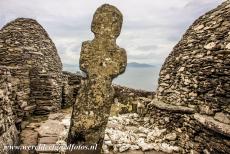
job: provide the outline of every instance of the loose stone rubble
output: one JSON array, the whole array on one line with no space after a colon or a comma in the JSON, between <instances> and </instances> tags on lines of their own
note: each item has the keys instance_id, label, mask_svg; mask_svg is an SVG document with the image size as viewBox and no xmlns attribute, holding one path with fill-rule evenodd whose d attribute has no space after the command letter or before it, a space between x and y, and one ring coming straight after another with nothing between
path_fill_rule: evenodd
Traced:
<instances>
[{"instance_id":1,"label":"loose stone rubble","mask_svg":"<svg viewBox=\"0 0 230 154\"><path fill-rule=\"evenodd\" d=\"M140 154L141 152L154 150L155 151L160 151L168 153L176 152L180 152L182 150L177 146L173 146L173 144L167 142L171 142L176 141L177 137L176 133L172 133L166 134L166 129L162 129L157 127L157 126L152 125L154 124L150 117L145 117L141 116L136 113L127 113L129 114L124 114L117 116L113 116L109 117L109 119L105 133L104 143L103 147L104 153L109 153L112 151L115 153L121 152L120 153L129 151L138 150L139 150Z\"/></svg>"},{"instance_id":2,"label":"loose stone rubble","mask_svg":"<svg viewBox=\"0 0 230 154\"><path fill-rule=\"evenodd\" d=\"M108 120L112 103L113 103L114 91L111 85L114 78L125 71L126 66L127 62L127 58L126 53L124 49L120 48L116 45L116 39L119 35L121 30L122 22L122 15L118 9L111 5L105 4L96 10L93 19L91 28L93 33L94 33L95 37L92 41L83 42L80 57L80 69L86 73L86 77L82 83L77 98L76 102L74 105L73 115L72 119L71 136L70 142L74 143L78 143L83 141L85 143L98 144L98 148L100 151L103 141L105 128Z\"/></svg>"}]
</instances>

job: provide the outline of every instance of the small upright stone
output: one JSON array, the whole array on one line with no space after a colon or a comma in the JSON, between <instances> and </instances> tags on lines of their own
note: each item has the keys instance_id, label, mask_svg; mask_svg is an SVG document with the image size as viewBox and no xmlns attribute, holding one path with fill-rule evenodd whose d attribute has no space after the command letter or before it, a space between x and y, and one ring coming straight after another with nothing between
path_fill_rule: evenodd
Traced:
<instances>
[{"instance_id":1,"label":"small upright stone","mask_svg":"<svg viewBox=\"0 0 230 154\"><path fill-rule=\"evenodd\" d=\"M72 120L71 135L70 142L75 143L83 141L86 143L93 144L97 143L100 151L104 137L104 133L110 112L111 106L114 98L114 91L111 86L112 80L120 74L124 72L127 64L127 60L126 51L122 48L116 45L116 39L119 35L121 30L123 18L121 12L115 7L111 5L105 4L96 10L93 19L91 29L95 36L95 38L91 41L87 41L83 42L80 57L80 69L86 73L86 78L83 80L74 108Z\"/></svg>"}]
</instances>

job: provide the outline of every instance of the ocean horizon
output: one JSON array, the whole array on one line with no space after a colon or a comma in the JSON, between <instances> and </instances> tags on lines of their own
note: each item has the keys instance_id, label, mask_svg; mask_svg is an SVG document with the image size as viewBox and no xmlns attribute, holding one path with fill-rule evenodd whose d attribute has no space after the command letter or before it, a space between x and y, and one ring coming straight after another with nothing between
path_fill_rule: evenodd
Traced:
<instances>
[{"instance_id":1,"label":"ocean horizon","mask_svg":"<svg viewBox=\"0 0 230 154\"><path fill-rule=\"evenodd\" d=\"M125 72L113 80L113 83L118 85L125 86L131 88L149 91L155 91L157 87L158 83L159 72L161 67L159 66L154 66L146 64L142 64L132 63L130 66L128 63L128 65ZM80 71L79 66L68 65L64 65L63 71L68 71L74 73L75 73Z\"/></svg>"}]
</instances>

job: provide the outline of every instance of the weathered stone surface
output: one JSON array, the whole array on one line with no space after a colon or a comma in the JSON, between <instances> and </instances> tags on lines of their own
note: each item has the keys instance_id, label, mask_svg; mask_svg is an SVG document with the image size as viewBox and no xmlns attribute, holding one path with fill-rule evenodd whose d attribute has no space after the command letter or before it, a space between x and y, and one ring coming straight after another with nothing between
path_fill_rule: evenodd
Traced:
<instances>
[{"instance_id":1,"label":"weathered stone surface","mask_svg":"<svg viewBox=\"0 0 230 154\"><path fill-rule=\"evenodd\" d=\"M230 32L229 34L230 24L229 16L230 12L230 1L225 1L215 9L208 12L195 21L189 28L183 36L179 43L175 46L163 65L160 72L159 83L154 100L148 106L148 112L151 122L154 126L158 126L161 128L167 128L166 134L176 133L176 136L164 136L163 139L167 140L169 145L172 146L172 143L179 147L182 153L196 152L201 153L229 153L230 149L229 136L230 90L229 92L230 78L229 79L230 73L229 69L230 63L229 45L230 41ZM164 152L171 152L167 150ZM195 113L194 115L190 113Z\"/></svg>"},{"instance_id":2,"label":"weathered stone surface","mask_svg":"<svg viewBox=\"0 0 230 154\"><path fill-rule=\"evenodd\" d=\"M165 139L170 140L168 141L172 141L176 140L177 136L176 133L169 133L171 134L167 134L165 137Z\"/></svg>"},{"instance_id":3,"label":"weathered stone surface","mask_svg":"<svg viewBox=\"0 0 230 154\"><path fill-rule=\"evenodd\" d=\"M38 129L39 136L43 137L52 136L57 136L57 134L61 134L59 133L65 130L65 127L63 125L62 126L58 120L47 120L45 123L41 124L41 125Z\"/></svg>"},{"instance_id":4,"label":"weathered stone surface","mask_svg":"<svg viewBox=\"0 0 230 154\"><path fill-rule=\"evenodd\" d=\"M228 44L229 40L229 32L226 30L229 29L229 23L228 16L230 3L227 1L217 8L201 17L193 24L167 59L161 70L158 90L156 93L156 100L154 99L148 106L148 111L146 115L149 117L149 122L152 127L158 127L166 130L162 135L158 136L157 133L148 133L146 138L148 142L160 143L160 151L163 151L167 153L177 152L182 153L229 153L230 148L229 143L229 104L228 100L229 74L228 70L229 60ZM199 116L194 117L192 113L195 113L200 112ZM215 25L208 22L217 22L216 21L221 23ZM214 27L207 30L207 24ZM144 139L145 135L139 134ZM213 29L216 32L212 33ZM222 15L220 17L220 11Z\"/></svg>"},{"instance_id":5,"label":"weathered stone surface","mask_svg":"<svg viewBox=\"0 0 230 154\"><path fill-rule=\"evenodd\" d=\"M112 106L111 114L113 115L127 113L131 112L140 113L146 113L146 110L145 105L149 103L152 100L154 93L150 91L140 90L122 86L113 84L112 86L114 89L115 94L114 95L114 103ZM68 107L76 102L76 98L79 92L80 87L81 85L81 81L85 77L79 73L72 73L65 71L63 71L63 87L62 104L64 108Z\"/></svg>"},{"instance_id":6,"label":"weathered stone surface","mask_svg":"<svg viewBox=\"0 0 230 154\"><path fill-rule=\"evenodd\" d=\"M30 129L24 129L20 134L21 145L37 145L38 141L38 132L35 131Z\"/></svg>"},{"instance_id":7,"label":"weathered stone surface","mask_svg":"<svg viewBox=\"0 0 230 154\"><path fill-rule=\"evenodd\" d=\"M3 154L7 154L14 151L6 151L4 150L4 146L9 145L15 145L19 142L18 135L18 131L15 125L15 116L14 116L12 108L13 108L13 103L12 99L13 95L13 90L12 81L11 83L12 78L10 72L7 68L4 68L0 67L0 153Z\"/></svg>"},{"instance_id":8,"label":"weathered stone surface","mask_svg":"<svg viewBox=\"0 0 230 154\"><path fill-rule=\"evenodd\" d=\"M229 141L229 137L220 132L226 131L227 125L214 119L212 116L208 116L216 122L210 123L210 127L208 127L202 124L197 120L195 120L194 115L189 113L172 112L168 110L163 110L156 107L152 105L149 105L148 112L146 116L150 118L149 125L153 127L159 127L160 130L167 129L164 133L158 137L154 137L151 133L151 137L147 137L148 141L159 142L164 142L169 144L169 146L176 146L180 148L181 153L189 153L191 149L201 153L205 148L211 153L216 153L220 152L225 153L230 150ZM216 131L210 128L212 127L216 129ZM222 130L222 131L217 131L217 130ZM152 134L157 134L156 132ZM177 135L172 135L174 133Z\"/></svg>"},{"instance_id":9,"label":"weathered stone surface","mask_svg":"<svg viewBox=\"0 0 230 154\"><path fill-rule=\"evenodd\" d=\"M230 137L230 125L222 123L218 121L217 121L212 117L204 115L196 114L194 114L194 118L198 121L203 125L206 127L208 127L210 129L222 134L227 136Z\"/></svg>"},{"instance_id":10,"label":"weathered stone surface","mask_svg":"<svg viewBox=\"0 0 230 154\"><path fill-rule=\"evenodd\" d=\"M70 119L72 114L72 110L70 109L67 109L63 110L59 110L59 113L53 113L49 115L32 117L29 121L24 121L28 123L25 127L20 134L21 145L31 145L44 146L44 144L54 145L57 144L64 146L68 145L67 144L68 137L70 128L70 124L71 120ZM49 148L45 149L37 150L36 152L43 153L52 152ZM35 151L36 150L31 150L30 153L35 153ZM21 151L22 154L26 153L26 151ZM59 152L63 150L65 151L64 149L60 149Z\"/></svg>"},{"instance_id":11,"label":"weathered stone surface","mask_svg":"<svg viewBox=\"0 0 230 154\"><path fill-rule=\"evenodd\" d=\"M160 101L155 100L151 100L153 101L148 105L150 106L152 105L158 108L163 110L167 110L172 112L187 113L193 113L196 111L192 108L191 108L183 106L178 106L177 104L177 106L164 103Z\"/></svg>"},{"instance_id":12,"label":"weathered stone surface","mask_svg":"<svg viewBox=\"0 0 230 154\"><path fill-rule=\"evenodd\" d=\"M0 95L3 95L3 99L0 106L4 106L4 115L0 115L0 153L2 153L2 145L8 144L13 145L18 144L18 140L17 137L18 131L22 131L20 136L21 140L21 144L36 144L35 139L30 139L37 135L31 134L32 130L27 128L27 124L23 123L24 118L28 118L35 113L38 114L46 114L52 111L59 109L61 104L61 96L62 86L61 77L62 65L55 46L51 39L49 37L47 33L38 22L32 19L19 18L5 25L0 31L0 80L3 78L8 79L5 81L1 81L1 86L5 87L8 83L8 87L1 92L1 87L0 88ZM4 126L3 132L1 134L1 126ZM5 74L5 69L8 72Z\"/></svg>"},{"instance_id":13,"label":"weathered stone surface","mask_svg":"<svg viewBox=\"0 0 230 154\"><path fill-rule=\"evenodd\" d=\"M38 143L41 144L56 144L56 143L58 140L58 138L56 137L43 137L39 139Z\"/></svg>"},{"instance_id":14,"label":"weathered stone surface","mask_svg":"<svg viewBox=\"0 0 230 154\"><path fill-rule=\"evenodd\" d=\"M122 24L122 15L118 9L111 5L105 4L98 8L95 13L93 18L92 25L91 29L95 36L95 38L91 41L83 42L81 51L80 60L80 69L86 73L86 77L81 86L77 100L74 106L73 116L72 121L73 125L71 128L71 142L78 143L83 139L87 143L98 143L100 148L104 137L104 133L110 112L110 109L113 102L114 95L114 91L111 85L112 80L120 74L124 72L126 66L127 60L126 53L124 49L120 48L116 45L116 38L119 36Z\"/></svg>"},{"instance_id":15,"label":"weathered stone surface","mask_svg":"<svg viewBox=\"0 0 230 154\"><path fill-rule=\"evenodd\" d=\"M230 124L230 118L229 114L226 114L222 112L219 112L215 114L214 119L219 121L223 123Z\"/></svg>"},{"instance_id":16,"label":"weathered stone surface","mask_svg":"<svg viewBox=\"0 0 230 154\"><path fill-rule=\"evenodd\" d=\"M72 106L76 101L76 99L78 92L80 88L82 78L83 78L81 74L66 72L68 71L63 71L62 80L63 84L62 97L62 107L64 107L64 108Z\"/></svg>"},{"instance_id":17,"label":"weathered stone surface","mask_svg":"<svg viewBox=\"0 0 230 154\"><path fill-rule=\"evenodd\" d=\"M51 39L49 37L47 33L40 24L36 21L32 19L23 18L19 18L5 25L0 31L0 47L0 66L8 67L12 75L14 84L16 85L16 95L14 99L14 104L13 110L17 116L17 122L20 122L24 117L28 117L30 115L35 111L43 110L43 114L48 111L43 108L41 110L39 106L53 106L52 111L60 107L61 99L61 89L62 91L61 77L62 65L55 46ZM35 104L35 108L30 106L34 106Z\"/></svg>"},{"instance_id":18,"label":"weathered stone surface","mask_svg":"<svg viewBox=\"0 0 230 154\"><path fill-rule=\"evenodd\" d=\"M202 16L193 23L183 36L179 43L175 46L163 65L160 72L159 85L156 92L157 99L171 105L190 106L195 106L199 109L202 114L215 115L215 113L221 111L230 113L230 93L229 89L230 81L229 75L230 75L229 67L230 63L230 56L228 47L230 42L229 35L230 23L229 16L230 12L229 5L230 1L226 1L216 8Z\"/></svg>"},{"instance_id":19,"label":"weathered stone surface","mask_svg":"<svg viewBox=\"0 0 230 154\"><path fill-rule=\"evenodd\" d=\"M135 150L139 150L145 152L149 151L149 153L159 153L155 151L172 152L178 152L181 148L177 146L175 142L173 144L173 141L177 139L177 137L176 133L171 133L165 134L169 131L166 129L159 129L157 125L154 125L148 121L145 120L149 118L149 117L138 116L136 113L127 113L129 114L124 114L116 116L113 116L109 117L109 121L105 132L106 132L105 137L103 149L105 153L113 152L116 153L120 152L121 153L131 153L135 151ZM119 127L113 127L111 124L118 126ZM171 141L172 143L168 143L166 142Z\"/></svg>"}]
</instances>

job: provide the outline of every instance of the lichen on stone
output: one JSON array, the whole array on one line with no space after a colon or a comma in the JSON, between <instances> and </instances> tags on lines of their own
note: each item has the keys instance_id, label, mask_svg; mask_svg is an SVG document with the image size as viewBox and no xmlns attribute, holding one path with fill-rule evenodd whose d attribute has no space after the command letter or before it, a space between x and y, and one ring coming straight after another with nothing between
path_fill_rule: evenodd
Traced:
<instances>
[{"instance_id":1,"label":"lichen on stone","mask_svg":"<svg viewBox=\"0 0 230 154\"><path fill-rule=\"evenodd\" d=\"M104 4L96 10L95 15L94 13L91 29L95 36L95 38L91 41L86 41L82 43L80 58L80 69L86 73L86 77L82 82L76 102L74 106L72 121L73 124L71 128L71 142L76 143L83 141L86 143L98 143L100 149L103 141L105 128L107 123L110 112L111 106L113 102L114 98L114 91L111 85L113 79L124 72L126 67L127 62L127 58L125 50L116 45L116 39L119 35L121 30L122 22L122 15L120 11L112 5Z\"/></svg>"}]
</instances>

